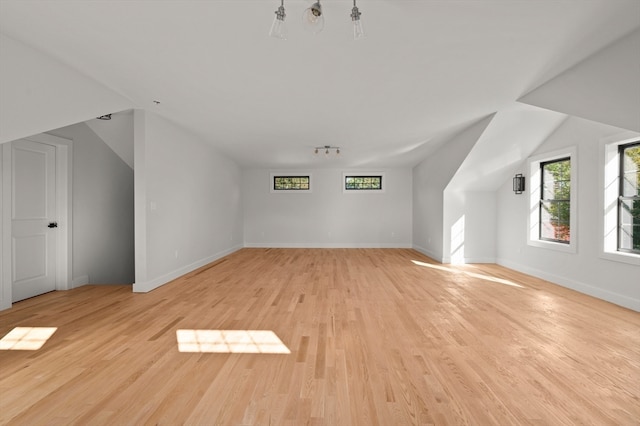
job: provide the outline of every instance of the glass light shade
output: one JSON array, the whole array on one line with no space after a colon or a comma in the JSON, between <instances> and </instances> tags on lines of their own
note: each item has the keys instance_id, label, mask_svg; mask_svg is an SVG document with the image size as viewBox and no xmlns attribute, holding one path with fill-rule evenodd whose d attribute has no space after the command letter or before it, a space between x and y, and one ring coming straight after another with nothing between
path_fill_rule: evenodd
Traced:
<instances>
[{"instance_id":1,"label":"glass light shade","mask_svg":"<svg viewBox=\"0 0 640 426\"><path fill-rule=\"evenodd\" d=\"M364 33L361 21L360 19L353 21L353 32L354 40L356 40L364 38Z\"/></svg>"},{"instance_id":2,"label":"glass light shade","mask_svg":"<svg viewBox=\"0 0 640 426\"><path fill-rule=\"evenodd\" d=\"M319 2L315 3L304 11L302 20L303 26L306 30L316 34L322 31L324 27L324 16L322 12L322 8Z\"/></svg>"},{"instance_id":3,"label":"glass light shade","mask_svg":"<svg viewBox=\"0 0 640 426\"><path fill-rule=\"evenodd\" d=\"M273 21L269 34L268 36L284 40L288 39L287 38L287 31L284 19L280 19L277 15Z\"/></svg>"}]
</instances>

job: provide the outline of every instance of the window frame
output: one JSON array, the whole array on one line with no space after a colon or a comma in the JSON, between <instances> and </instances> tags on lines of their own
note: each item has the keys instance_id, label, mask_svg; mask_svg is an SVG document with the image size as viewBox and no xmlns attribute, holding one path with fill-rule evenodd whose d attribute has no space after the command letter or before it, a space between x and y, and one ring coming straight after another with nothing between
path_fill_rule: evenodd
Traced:
<instances>
[{"instance_id":1,"label":"window frame","mask_svg":"<svg viewBox=\"0 0 640 426\"><path fill-rule=\"evenodd\" d=\"M640 140L638 132L625 131L600 139L599 172L600 177L599 194L601 210L599 240L600 250L599 257L606 260L636 265L640 265L640 255L633 253L618 251L618 211L617 207L619 192L619 184L620 170L619 145L625 145Z\"/></svg>"},{"instance_id":2,"label":"window frame","mask_svg":"<svg viewBox=\"0 0 640 426\"><path fill-rule=\"evenodd\" d=\"M302 171L298 172L280 172L276 171L274 172L270 172L269 184L269 188L271 193L290 194L300 194L311 193L313 188L313 177L311 173ZM280 177L304 177L308 178L309 182L309 189L275 189L275 179Z\"/></svg>"},{"instance_id":3,"label":"window frame","mask_svg":"<svg viewBox=\"0 0 640 426\"><path fill-rule=\"evenodd\" d=\"M543 212L543 206L545 202L549 203L550 202L568 202L571 207L571 198L567 199L544 198L544 193L545 175L544 170L545 166L556 163L569 161L570 167L572 166L570 157L566 157L564 158L559 158L547 161L540 162L540 193L538 213L539 213L538 226L538 236L539 240L544 241L554 242L562 244L570 244L571 236L571 228L569 234L569 241L553 238L543 237L543 222L542 218ZM571 174L568 179L571 186ZM569 196L571 197L571 192Z\"/></svg>"},{"instance_id":4,"label":"window frame","mask_svg":"<svg viewBox=\"0 0 640 426\"><path fill-rule=\"evenodd\" d=\"M618 152L618 162L619 166L618 171L618 189L617 212L617 236L616 249L618 252L636 255L640 255L640 250L621 248L622 232L622 205L624 201L636 201L640 202L640 195L630 196L624 196L624 162L623 151L632 147L640 147L640 139L638 139L633 141L617 144Z\"/></svg>"},{"instance_id":5,"label":"window frame","mask_svg":"<svg viewBox=\"0 0 640 426\"><path fill-rule=\"evenodd\" d=\"M375 194L384 193L386 189L386 177L384 172L357 171L355 172L342 172L341 188L343 193L354 194ZM346 189L346 179L349 177L379 177L381 186L380 189Z\"/></svg>"},{"instance_id":6,"label":"window frame","mask_svg":"<svg viewBox=\"0 0 640 426\"><path fill-rule=\"evenodd\" d=\"M528 179L530 183L527 193L529 198L528 206L529 210L527 224L527 244L535 247L575 254L578 246L578 189L579 183L577 178L578 174L578 153L576 145L566 148L533 156L527 160L529 173ZM570 188L569 207L570 216L569 220L570 242L561 242L540 238L540 213L542 184L541 165L563 159L569 159L571 165L570 176L571 184Z\"/></svg>"}]
</instances>

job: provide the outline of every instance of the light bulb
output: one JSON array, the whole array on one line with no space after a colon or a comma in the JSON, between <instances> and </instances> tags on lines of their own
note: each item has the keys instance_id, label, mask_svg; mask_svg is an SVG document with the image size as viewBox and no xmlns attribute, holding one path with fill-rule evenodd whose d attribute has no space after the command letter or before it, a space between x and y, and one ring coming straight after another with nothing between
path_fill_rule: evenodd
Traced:
<instances>
[{"instance_id":1,"label":"light bulb","mask_svg":"<svg viewBox=\"0 0 640 426\"><path fill-rule=\"evenodd\" d=\"M329 155L329 149L327 148L325 152L325 155Z\"/></svg>"},{"instance_id":2,"label":"light bulb","mask_svg":"<svg viewBox=\"0 0 640 426\"><path fill-rule=\"evenodd\" d=\"M324 16L322 11L322 7L319 1L318 1L305 10L303 14L303 27L307 30L312 32L316 34L322 31L324 26Z\"/></svg>"},{"instance_id":3,"label":"light bulb","mask_svg":"<svg viewBox=\"0 0 640 426\"><path fill-rule=\"evenodd\" d=\"M357 20L353 21L353 30L354 40L358 40L359 39L364 38L364 33L361 21L360 20Z\"/></svg>"},{"instance_id":4,"label":"light bulb","mask_svg":"<svg viewBox=\"0 0 640 426\"><path fill-rule=\"evenodd\" d=\"M338 147L336 150L336 155L339 155L340 154L340 150Z\"/></svg>"},{"instance_id":5,"label":"light bulb","mask_svg":"<svg viewBox=\"0 0 640 426\"><path fill-rule=\"evenodd\" d=\"M287 38L287 31L286 26L284 21L286 16L284 7L282 4L275 12L276 15L273 21L269 34L270 37L286 40Z\"/></svg>"},{"instance_id":6,"label":"light bulb","mask_svg":"<svg viewBox=\"0 0 640 426\"><path fill-rule=\"evenodd\" d=\"M317 155L319 152L318 148L315 149L315 154Z\"/></svg>"}]
</instances>

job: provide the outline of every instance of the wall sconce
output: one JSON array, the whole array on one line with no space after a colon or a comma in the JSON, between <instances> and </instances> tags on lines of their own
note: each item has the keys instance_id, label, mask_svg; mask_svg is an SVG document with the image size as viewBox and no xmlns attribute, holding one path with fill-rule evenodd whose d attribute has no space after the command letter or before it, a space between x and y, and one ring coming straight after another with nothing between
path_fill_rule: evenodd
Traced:
<instances>
[{"instance_id":1,"label":"wall sconce","mask_svg":"<svg viewBox=\"0 0 640 426\"><path fill-rule=\"evenodd\" d=\"M513 179L513 190L516 194L520 194L524 192L525 188L525 177L521 174L516 174L514 178Z\"/></svg>"}]
</instances>

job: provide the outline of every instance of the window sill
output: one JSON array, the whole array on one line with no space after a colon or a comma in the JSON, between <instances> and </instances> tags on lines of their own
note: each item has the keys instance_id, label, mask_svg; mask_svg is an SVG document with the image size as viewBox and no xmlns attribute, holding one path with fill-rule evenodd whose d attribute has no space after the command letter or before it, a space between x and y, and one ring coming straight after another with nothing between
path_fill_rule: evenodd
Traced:
<instances>
[{"instance_id":1,"label":"window sill","mask_svg":"<svg viewBox=\"0 0 640 426\"><path fill-rule=\"evenodd\" d=\"M560 252L571 253L575 254L577 252L575 244L566 244L553 242L549 241L539 240L529 240L528 245L536 247L541 248L558 251Z\"/></svg>"},{"instance_id":2,"label":"window sill","mask_svg":"<svg viewBox=\"0 0 640 426\"><path fill-rule=\"evenodd\" d=\"M600 257L607 260L624 263L640 266L640 255L630 253L618 252L612 252L606 251L600 253Z\"/></svg>"}]
</instances>

